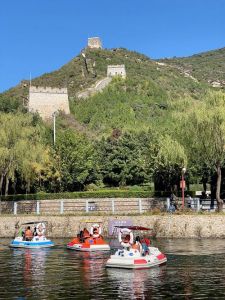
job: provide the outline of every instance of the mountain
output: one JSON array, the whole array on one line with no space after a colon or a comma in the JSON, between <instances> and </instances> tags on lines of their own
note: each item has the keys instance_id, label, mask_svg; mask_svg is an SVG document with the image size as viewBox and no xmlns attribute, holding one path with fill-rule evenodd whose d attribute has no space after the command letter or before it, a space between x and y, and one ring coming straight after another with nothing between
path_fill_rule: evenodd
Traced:
<instances>
[{"instance_id":1,"label":"mountain","mask_svg":"<svg viewBox=\"0 0 225 300\"><path fill-rule=\"evenodd\" d=\"M83 127L100 135L104 134L108 134L115 128L138 131L145 130L152 126L157 126L158 123L166 123L167 116L178 108L175 104L184 99L191 101L195 101L202 98L208 90L213 90L213 85L223 87L223 81L225 70L225 48L200 54L185 58L178 58L158 60L153 60L142 54L122 48L110 49L92 49L86 48L76 57L56 71L44 74L41 76L32 80L32 85L40 86L61 87L68 87L71 112L77 122ZM127 76L126 79L118 78L114 78L111 82L103 91L85 99L79 99L76 94L94 85L97 81L106 77L107 65L114 65L116 64L125 64ZM3 110L11 105L14 109L18 109L27 103L29 81L23 80L19 85L9 90L4 93L0 94L0 109ZM73 123L70 117L70 122L67 122L68 126Z\"/></svg>"},{"instance_id":2,"label":"mountain","mask_svg":"<svg viewBox=\"0 0 225 300\"><path fill-rule=\"evenodd\" d=\"M159 62L167 64L167 63L188 74L194 77L198 80L202 82L208 83L215 87L220 87L225 88L225 47L220 49L206 52L187 57L168 59L159 60Z\"/></svg>"}]
</instances>

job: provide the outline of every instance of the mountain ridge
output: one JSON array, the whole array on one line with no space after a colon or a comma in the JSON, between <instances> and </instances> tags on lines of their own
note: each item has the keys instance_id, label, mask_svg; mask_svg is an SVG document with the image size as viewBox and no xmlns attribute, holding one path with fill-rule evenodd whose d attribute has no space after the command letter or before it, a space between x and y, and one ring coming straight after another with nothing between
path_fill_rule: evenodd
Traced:
<instances>
[{"instance_id":1,"label":"mountain ridge","mask_svg":"<svg viewBox=\"0 0 225 300\"><path fill-rule=\"evenodd\" d=\"M57 70L42 75L36 78L32 79L32 85L37 86L64 87L67 85L71 112L76 120L76 124L80 123L81 127L91 131L95 131L100 134L109 134L113 128L120 128L126 130L147 130L153 123L165 121L172 105L174 110L177 106L171 104L184 99L191 101L195 101L203 98L206 92L214 89L212 83L225 75L225 63L222 62L225 55L225 48L199 54L190 57L169 59L153 60L145 55L122 48L108 49L93 49L85 48L74 58ZM85 99L78 99L77 94L88 89L99 81L107 76L107 65L113 65L116 64L125 64L127 76L126 79L118 78L114 78L105 89L96 94L92 94ZM7 107L7 103L17 103L13 106L15 111L19 106L22 111L28 100L28 95L29 81L24 80L17 86L1 94L0 95L0 106ZM215 89L219 89L223 90L223 84ZM216 67L212 68L215 62Z\"/></svg>"}]
</instances>

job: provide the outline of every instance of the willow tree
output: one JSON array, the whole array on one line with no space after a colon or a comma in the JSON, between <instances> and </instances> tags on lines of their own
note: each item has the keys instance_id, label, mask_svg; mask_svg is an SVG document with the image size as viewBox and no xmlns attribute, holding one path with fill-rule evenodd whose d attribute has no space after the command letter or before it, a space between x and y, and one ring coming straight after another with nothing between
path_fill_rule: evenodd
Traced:
<instances>
[{"instance_id":1,"label":"willow tree","mask_svg":"<svg viewBox=\"0 0 225 300\"><path fill-rule=\"evenodd\" d=\"M150 163L154 170L153 177L160 179L169 190L173 191L175 186L180 178L182 168L187 166L187 156L185 152L185 148L175 139L167 134L166 135L162 135L158 137L157 147L154 143L154 147L150 149L149 157Z\"/></svg>"},{"instance_id":2,"label":"willow tree","mask_svg":"<svg viewBox=\"0 0 225 300\"><path fill-rule=\"evenodd\" d=\"M209 92L202 101L197 101L190 110L186 112L186 116L183 114L183 136L186 140L186 146L190 155L195 157L195 161L203 168L207 167L210 170L217 174L216 191L216 197L218 209L220 212L223 208L223 201L220 196L221 192L221 169L225 164L225 94L221 92Z\"/></svg>"},{"instance_id":3,"label":"willow tree","mask_svg":"<svg viewBox=\"0 0 225 300\"><path fill-rule=\"evenodd\" d=\"M16 172L21 174L22 176L28 184L34 179L35 174L32 169L32 165L36 162L40 163L44 163L43 156L45 149L44 145L42 145L41 140L40 131L38 127L33 126L32 120L32 116L21 114L1 114L0 117L0 192L2 193L4 183L4 189L6 196L8 193L9 181L14 182L16 178Z\"/></svg>"}]
</instances>

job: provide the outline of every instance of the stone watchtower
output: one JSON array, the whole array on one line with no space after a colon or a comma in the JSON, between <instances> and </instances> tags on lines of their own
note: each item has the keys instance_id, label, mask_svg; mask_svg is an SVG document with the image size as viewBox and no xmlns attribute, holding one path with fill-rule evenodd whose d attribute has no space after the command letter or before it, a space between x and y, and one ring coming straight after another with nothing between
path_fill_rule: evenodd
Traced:
<instances>
[{"instance_id":1,"label":"stone watchtower","mask_svg":"<svg viewBox=\"0 0 225 300\"><path fill-rule=\"evenodd\" d=\"M64 111L64 113L69 114L69 112L70 114L67 88L61 88L41 87L37 87L31 86L29 89L29 95L28 110L33 113L38 112L43 119L47 119L52 118L53 113L57 111Z\"/></svg>"},{"instance_id":2,"label":"stone watchtower","mask_svg":"<svg viewBox=\"0 0 225 300\"><path fill-rule=\"evenodd\" d=\"M125 65L108 65L107 68L107 77L120 76L124 78L126 78L126 72Z\"/></svg>"},{"instance_id":3,"label":"stone watchtower","mask_svg":"<svg viewBox=\"0 0 225 300\"><path fill-rule=\"evenodd\" d=\"M88 47L91 48L98 49L102 49L102 43L100 38L98 37L91 37L93 38L88 38Z\"/></svg>"}]
</instances>

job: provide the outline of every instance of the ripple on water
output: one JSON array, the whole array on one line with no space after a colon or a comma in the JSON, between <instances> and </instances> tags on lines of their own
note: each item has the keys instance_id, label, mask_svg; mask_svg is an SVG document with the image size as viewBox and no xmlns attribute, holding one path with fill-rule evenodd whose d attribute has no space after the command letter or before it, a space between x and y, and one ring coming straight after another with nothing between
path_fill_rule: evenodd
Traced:
<instances>
[{"instance_id":1,"label":"ripple on water","mask_svg":"<svg viewBox=\"0 0 225 300\"><path fill-rule=\"evenodd\" d=\"M4 239L0 247L0 299L99 299L196 299L224 299L225 291L225 240L179 240L163 239L152 242L168 255L168 261L166 265L148 270L105 269L105 265L110 253L86 253L72 251L65 248L67 240L56 240L56 247L49 249L8 249L9 240Z\"/></svg>"}]
</instances>

